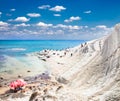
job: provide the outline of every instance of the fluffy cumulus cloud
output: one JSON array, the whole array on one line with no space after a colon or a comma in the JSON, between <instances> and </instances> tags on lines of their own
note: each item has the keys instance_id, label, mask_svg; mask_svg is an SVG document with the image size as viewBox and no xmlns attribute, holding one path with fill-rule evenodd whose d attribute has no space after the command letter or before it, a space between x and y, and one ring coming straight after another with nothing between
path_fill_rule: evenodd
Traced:
<instances>
[{"instance_id":1,"label":"fluffy cumulus cloud","mask_svg":"<svg viewBox=\"0 0 120 101\"><path fill-rule=\"evenodd\" d=\"M99 30L106 31L110 29L105 25L98 25L95 27L90 29L93 30Z\"/></svg>"},{"instance_id":2,"label":"fluffy cumulus cloud","mask_svg":"<svg viewBox=\"0 0 120 101\"><path fill-rule=\"evenodd\" d=\"M38 13L28 13L27 16L32 17L39 17L42 16Z\"/></svg>"},{"instance_id":3,"label":"fluffy cumulus cloud","mask_svg":"<svg viewBox=\"0 0 120 101\"><path fill-rule=\"evenodd\" d=\"M107 26L105 25L97 25L96 28L105 29L107 29Z\"/></svg>"},{"instance_id":4,"label":"fluffy cumulus cloud","mask_svg":"<svg viewBox=\"0 0 120 101\"><path fill-rule=\"evenodd\" d=\"M38 7L40 9L49 9L50 7L50 5L43 5Z\"/></svg>"},{"instance_id":5,"label":"fluffy cumulus cloud","mask_svg":"<svg viewBox=\"0 0 120 101\"><path fill-rule=\"evenodd\" d=\"M67 19L63 21L68 23L70 22L75 21L82 19L78 16L75 17L73 16L71 17L68 19Z\"/></svg>"},{"instance_id":6,"label":"fluffy cumulus cloud","mask_svg":"<svg viewBox=\"0 0 120 101\"><path fill-rule=\"evenodd\" d=\"M27 22L31 19L29 19L25 17L18 17L13 21L22 22Z\"/></svg>"},{"instance_id":7,"label":"fluffy cumulus cloud","mask_svg":"<svg viewBox=\"0 0 120 101\"><path fill-rule=\"evenodd\" d=\"M89 14L91 13L91 10L87 10L89 11L84 11L84 13Z\"/></svg>"},{"instance_id":8,"label":"fluffy cumulus cloud","mask_svg":"<svg viewBox=\"0 0 120 101\"><path fill-rule=\"evenodd\" d=\"M96 26L92 28L91 27L91 32L95 33L92 35L96 36L100 35L99 36L101 35L102 36L106 35L112 30L114 29L112 28L110 28L105 25L98 25Z\"/></svg>"},{"instance_id":9,"label":"fluffy cumulus cloud","mask_svg":"<svg viewBox=\"0 0 120 101\"><path fill-rule=\"evenodd\" d=\"M11 12L15 11L17 9L12 8L14 9L10 9Z\"/></svg>"},{"instance_id":10,"label":"fluffy cumulus cloud","mask_svg":"<svg viewBox=\"0 0 120 101\"><path fill-rule=\"evenodd\" d=\"M29 24L22 23L20 24L13 25L16 27L27 27L31 25Z\"/></svg>"},{"instance_id":11,"label":"fluffy cumulus cloud","mask_svg":"<svg viewBox=\"0 0 120 101\"><path fill-rule=\"evenodd\" d=\"M75 26L69 25L59 24L53 27L56 28L60 28L68 30L78 30L82 28L82 26L73 25Z\"/></svg>"},{"instance_id":12,"label":"fluffy cumulus cloud","mask_svg":"<svg viewBox=\"0 0 120 101\"><path fill-rule=\"evenodd\" d=\"M38 24L37 22L37 26L42 27L49 27L54 25L52 24L47 24L43 22L39 22Z\"/></svg>"},{"instance_id":13,"label":"fluffy cumulus cloud","mask_svg":"<svg viewBox=\"0 0 120 101\"><path fill-rule=\"evenodd\" d=\"M0 27L3 26L7 26L10 25L6 22L0 21Z\"/></svg>"},{"instance_id":14,"label":"fluffy cumulus cloud","mask_svg":"<svg viewBox=\"0 0 120 101\"><path fill-rule=\"evenodd\" d=\"M2 31L3 32L8 30L9 29L9 25L11 25L6 22L0 21L0 31Z\"/></svg>"},{"instance_id":15,"label":"fluffy cumulus cloud","mask_svg":"<svg viewBox=\"0 0 120 101\"><path fill-rule=\"evenodd\" d=\"M49 10L57 12L61 12L62 10L66 10L66 8L62 6L57 6L59 5L56 6L49 9Z\"/></svg>"},{"instance_id":16,"label":"fluffy cumulus cloud","mask_svg":"<svg viewBox=\"0 0 120 101\"><path fill-rule=\"evenodd\" d=\"M54 14L54 16L58 16L57 17L61 16L61 14Z\"/></svg>"},{"instance_id":17,"label":"fluffy cumulus cloud","mask_svg":"<svg viewBox=\"0 0 120 101\"><path fill-rule=\"evenodd\" d=\"M76 25L74 26L69 26L70 29L75 29L76 30L80 29L80 27Z\"/></svg>"}]
</instances>

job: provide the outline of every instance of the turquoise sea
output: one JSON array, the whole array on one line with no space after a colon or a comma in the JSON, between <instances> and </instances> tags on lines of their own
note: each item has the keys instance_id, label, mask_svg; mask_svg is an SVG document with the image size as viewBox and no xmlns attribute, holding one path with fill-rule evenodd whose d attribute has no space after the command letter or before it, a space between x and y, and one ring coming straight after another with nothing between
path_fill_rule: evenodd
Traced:
<instances>
[{"instance_id":1,"label":"turquoise sea","mask_svg":"<svg viewBox=\"0 0 120 101\"><path fill-rule=\"evenodd\" d=\"M39 51L46 49L61 50L67 48L73 47L79 45L79 44L84 42L86 41L76 40L1 40L0 43L0 56L2 55L17 56L26 55L24 54L29 53Z\"/></svg>"},{"instance_id":2,"label":"turquoise sea","mask_svg":"<svg viewBox=\"0 0 120 101\"><path fill-rule=\"evenodd\" d=\"M3 75L6 75L11 76L11 74L14 75L19 73L23 75L23 74L27 74L23 72L28 70L27 69L31 70L32 71L31 73L39 73L41 71L47 70L47 66L45 66L45 64L37 58L32 58L25 54L31 54L29 53L40 51L45 49L60 50L73 47L78 45L86 41L76 40L1 40L0 43L0 75L2 75L2 73L7 73ZM28 74L31 75L30 73ZM33 68L34 66L34 70Z\"/></svg>"}]
</instances>

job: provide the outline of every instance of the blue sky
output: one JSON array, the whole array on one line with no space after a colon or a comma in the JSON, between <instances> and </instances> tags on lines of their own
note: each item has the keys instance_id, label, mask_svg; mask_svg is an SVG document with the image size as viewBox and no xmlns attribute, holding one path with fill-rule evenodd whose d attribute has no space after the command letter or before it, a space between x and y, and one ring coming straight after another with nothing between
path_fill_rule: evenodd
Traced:
<instances>
[{"instance_id":1,"label":"blue sky","mask_svg":"<svg viewBox=\"0 0 120 101\"><path fill-rule=\"evenodd\" d=\"M53 40L57 39L64 40L64 39L69 40L89 40L101 37L107 34L111 30L114 25L120 22L120 1L118 0L66 0L0 0L0 39L37 39L35 40L44 39L49 39Z\"/></svg>"}]
</instances>

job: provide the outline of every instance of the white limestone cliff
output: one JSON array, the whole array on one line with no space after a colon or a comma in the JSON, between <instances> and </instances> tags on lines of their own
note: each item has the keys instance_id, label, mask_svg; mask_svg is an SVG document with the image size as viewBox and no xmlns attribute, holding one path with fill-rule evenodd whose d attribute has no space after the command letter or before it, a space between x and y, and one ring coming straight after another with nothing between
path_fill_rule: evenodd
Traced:
<instances>
[{"instance_id":1,"label":"white limestone cliff","mask_svg":"<svg viewBox=\"0 0 120 101\"><path fill-rule=\"evenodd\" d=\"M74 56L70 57L66 59L68 65L71 64L72 61L77 61L75 62L77 63L73 62L73 65L66 67L63 68L67 68L63 71L58 73L59 74L57 79L58 79L59 82L67 84L71 88L74 93L75 91L77 96L78 94L80 98L80 101L120 101L120 24L117 24L114 28L110 35L106 37L96 40L95 40L89 42L85 45L83 47L79 46L69 50L74 53ZM65 60L64 57L63 60Z\"/></svg>"},{"instance_id":2,"label":"white limestone cliff","mask_svg":"<svg viewBox=\"0 0 120 101\"><path fill-rule=\"evenodd\" d=\"M60 51L51 50L47 50L33 54L35 56L44 61L48 67L48 69L51 73L53 77L55 76L57 81L64 84L63 85L63 89L58 92L54 91L50 93L52 97L41 100L42 101L120 101L120 24L117 24L114 28L113 30L108 36L98 39L82 44L76 47ZM38 98L43 96L37 95ZM54 86L51 86L52 89L54 89Z\"/></svg>"}]
</instances>

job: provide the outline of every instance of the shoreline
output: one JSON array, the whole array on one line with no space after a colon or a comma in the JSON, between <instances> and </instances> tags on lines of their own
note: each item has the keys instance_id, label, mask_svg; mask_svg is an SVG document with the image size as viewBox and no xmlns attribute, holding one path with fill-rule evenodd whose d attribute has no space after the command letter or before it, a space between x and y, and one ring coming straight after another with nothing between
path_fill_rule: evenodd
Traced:
<instances>
[{"instance_id":1,"label":"shoreline","mask_svg":"<svg viewBox=\"0 0 120 101\"><path fill-rule=\"evenodd\" d=\"M60 58L66 57L68 54L68 58L70 55L70 58L73 54L72 49L74 50L75 46L74 48L67 48L63 50L53 50L45 49L41 51L38 51L26 54L25 56L21 56L20 58L18 57L4 56L4 61L2 62L4 62L3 66L0 71L1 72L0 77L4 76L5 74L6 78L8 74L8 78L12 73L12 78L15 77L17 78L18 75L25 76L23 75L27 76L31 76L31 75L33 76L37 74L39 74L39 72L41 73L45 71L47 71L51 72L48 64L45 63L49 62L50 59L57 58L57 59ZM57 64L61 65L63 64L58 62ZM39 71L38 73L34 73L37 71ZM35 71L33 70L38 69ZM32 68L34 67L35 69Z\"/></svg>"},{"instance_id":2,"label":"shoreline","mask_svg":"<svg viewBox=\"0 0 120 101\"><path fill-rule=\"evenodd\" d=\"M68 50L73 48L65 48L65 49L56 50L52 49L54 50L50 49L42 49L44 50L34 52L28 53L24 56L21 56L19 59L19 56L14 56L16 57L12 56L4 55L5 56L1 58L3 59L4 57L4 61L3 60L0 62L4 62L3 66L1 64L2 69L1 67L0 73L0 77L3 77L4 75L9 79L8 77L10 76L10 78L16 77L20 75L21 76L30 76L30 75L34 76L35 74L39 74L39 72L42 72L47 71L48 68L50 72L51 72L49 68L49 65L46 65L46 59L47 61L49 57L50 58L53 56L57 55L61 57L63 57L66 54L64 53L67 49L67 51L70 51ZM36 68L34 70L36 69L36 71L31 70L34 68L32 67ZM34 73L38 71L39 71L38 73ZM63 63L59 63L57 64L61 64ZM29 73L26 71L30 71ZM49 51L47 52L44 51ZM46 55L48 54L49 56ZM67 41L69 41L68 39ZM12 73L12 77L11 75ZM60 55L61 53L61 56Z\"/></svg>"}]
</instances>

